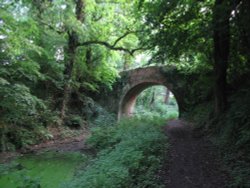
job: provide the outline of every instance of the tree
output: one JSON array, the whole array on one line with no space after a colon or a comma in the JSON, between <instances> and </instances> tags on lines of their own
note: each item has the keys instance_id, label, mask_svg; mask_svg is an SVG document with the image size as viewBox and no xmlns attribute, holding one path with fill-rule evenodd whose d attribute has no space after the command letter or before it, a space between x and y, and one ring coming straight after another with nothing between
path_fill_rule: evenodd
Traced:
<instances>
[{"instance_id":1,"label":"tree","mask_svg":"<svg viewBox=\"0 0 250 188\"><path fill-rule=\"evenodd\" d=\"M13 142L9 138L22 139L21 130L30 131L39 126L41 128L49 125L49 123L58 123L63 124L64 118L72 113L69 108L68 103L71 98L72 93L81 95L85 95L79 91L86 91L98 92L99 86L105 86L110 88L118 75L116 68L118 62L123 62L124 53L131 56L141 49L137 36L137 25L136 20L132 18L133 6L133 2L121 0L112 1L106 0L102 1L92 0L52 0L54 1L40 0L33 1L27 0L3 0L0 4L0 101L0 126L1 144L2 150L8 149L5 142ZM58 121L59 116L62 121ZM11 135L6 138L6 134Z\"/></svg>"},{"instance_id":2,"label":"tree","mask_svg":"<svg viewBox=\"0 0 250 188\"><path fill-rule=\"evenodd\" d=\"M215 92L214 90L215 98L215 115L219 115L225 111L227 106L227 73L229 57L230 41L230 27L229 20L231 13L231 11L230 2L226 0L216 0L215 3L214 7L213 16L214 28L213 26L214 32L213 40L214 42L214 62L215 84Z\"/></svg>"},{"instance_id":3,"label":"tree","mask_svg":"<svg viewBox=\"0 0 250 188\"><path fill-rule=\"evenodd\" d=\"M249 7L249 3L243 0L235 1L224 0L188 1L162 1L164 0L150 1L145 0L141 2L141 13L145 17L146 31L149 37L144 40L154 52L154 62L163 62L175 65L190 71L197 72L197 70L201 72L213 69L214 75L214 112L217 117L227 109L227 84L229 68L236 62L229 58L236 58L239 51L230 52L230 48L235 48L230 44L235 37L239 36L234 29L234 33L230 33L230 30L240 23L241 36L245 38L245 44L240 47L248 46L249 36L245 33L247 22L244 21L245 27L239 20L248 20L247 14L244 7ZM242 58L238 58L236 61L242 62ZM244 64L247 61L243 60Z\"/></svg>"},{"instance_id":4,"label":"tree","mask_svg":"<svg viewBox=\"0 0 250 188\"><path fill-rule=\"evenodd\" d=\"M73 31L67 31L68 37L68 43L66 48L65 51L67 57L66 62L64 73L64 77L65 81L64 85L63 94L62 104L61 111L61 120L64 121L66 110L70 95L71 92L70 83L72 76L73 71L73 67L75 63L76 55L76 51L79 44L79 39L78 35L76 31L72 30ZM82 0L78 0L74 2L76 3L75 11L75 16L77 20L78 21L82 24L83 24L85 16L84 11L85 6L85 2Z\"/></svg>"},{"instance_id":5,"label":"tree","mask_svg":"<svg viewBox=\"0 0 250 188\"><path fill-rule=\"evenodd\" d=\"M62 60L64 61L65 67L63 75L63 93L60 112L61 112L61 122L62 124L66 115L68 103L73 86L77 89L80 87L97 91L98 84L105 84L110 86L117 76L114 63L111 67L112 62L106 62L109 61L115 61L111 58L118 55L110 51L124 52L132 55L141 48L137 48L135 24L135 19L128 20L125 16L128 16L128 12L131 12L133 3L126 2L127 4L118 0L114 2L104 1L100 2L93 0L77 0L75 1L54 1L50 2L44 1L36 1L32 2L33 7L37 10L37 22L43 25L44 29L48 29L62 37L66 42L60 46L56 45L57 51L61 50L62 54ZM58 12L64 12L65 16L59 15L58 17ZM122 22L117 21L122 18ZM125 6L128 10L124 10Z\"/></svg>"},{"instance_id":6,"label":"tree","mask_svg":"<svg viewBox=\"0 0 250 188\"><path fill-rule=\"evenodd\" d=\"M166 90L164 99L164 103L167 104L169 103L170 91L167 87Z\"/></svg>"},{"instance_id":7,"label":"tree","mask_svg":"<svg viewBox=\"0 0 250 188\"><path fill-rule=\"evenodd\" d=\"M212 9L213 5L212 1L184 1L180 0L174 1L165 1L161 0L153 1L141 1L140 7L141 17L145 22L144 31L141 36L141 39L148 48L152 50L153 56L152 62L160 63L164 62L165 63L178 65L186 62L190 65L194 64L198 62L200 65L200 61L207 62L209 67L211 64L212 52L212 35L213 33L211 29L212 17ZM198 58L198 61L194 60Z\"/></svg>"},{"instance_id":8,"label":"tree","mask_svg":"<svg viewBox=\"0 0 250 188\"><path fill-rule=\"evenodd\" d=\"M67 50L65 50L66 53L68 58L66 64L65 73L65 82L66 82L64 86L63 98L61 112L61 114L62 122L65 117L65 113L70 95L71 91L70 90L70 82L72 78L73 69L76 59L76 52L78 48L87 46L86 53L86 63L89 69L89 67L93 65L92 58L92 50L91 45L100 45L111 50L120 51L122 51L128 53L131 55L138 49L129 49L129 45L128 48L120 46L117 46L119 42L129 35L135 33L132 31L127 30L123 35L122 35L116 38L113 44L109 44L111 43L105 41L101 41L98 39L87 41L81 41L78 33L74 31L68 31L68 43ZM84 0L78 0L74 3L76 4L75 11L75 15L76 19L80 22L80 25L86 24L85 22L86 16L85 11L87 4Z\"/></svg>"}]
</instances>

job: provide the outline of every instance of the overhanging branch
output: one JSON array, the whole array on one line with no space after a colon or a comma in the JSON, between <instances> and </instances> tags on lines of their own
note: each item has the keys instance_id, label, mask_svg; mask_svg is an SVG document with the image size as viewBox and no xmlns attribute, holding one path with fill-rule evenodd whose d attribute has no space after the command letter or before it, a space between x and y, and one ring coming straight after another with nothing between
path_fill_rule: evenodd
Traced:
<instances>
[{"instance_id":1,"label":"overhanging branch","mask_svg":"<svg viewBox=\"0 0 250 188\"><path fill-rule=\"evenodd\" d=\"M138 32L136 31L128 31L126 32L121 36L116 39L113 44L111 44L105 41L101 41L95 40L83 42L78 44L78 46L82 46L95 45L101 45L112 50L118 51L122 51L128 53L132 56L133 56L133 54L137 51L142 50L146 50L146 48L140 47L134 49L130 49L122 47L117 46L118 43L123 39L130 34Z\"/></svg>"}]
</instances>

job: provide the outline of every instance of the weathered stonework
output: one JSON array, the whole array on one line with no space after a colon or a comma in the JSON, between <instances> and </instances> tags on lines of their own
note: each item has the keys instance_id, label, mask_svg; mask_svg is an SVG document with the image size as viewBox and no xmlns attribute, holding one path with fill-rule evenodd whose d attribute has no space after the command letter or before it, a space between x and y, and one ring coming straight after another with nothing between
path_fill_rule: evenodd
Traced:
<instances>
[{"instance_id":1,"label":"weathered stonework","mask_svg":"<svg viewBox=\"0 0 250 188\"><path fill-rule=\"evenodd\" d=\"M125 71L120 73L120 77L117 81L113 86L113 91L108 91L106 90L101 92L98 98L99 103L103 106L108 110L112 112L117 113L119 119L122 117L132 115L134 106L136 101L136 97L144 90L149 87L156 85L162 85L167 87L174 95L177 101L179 108L180 115L184 112L188 110L189 106L190 90L189 86L191 86L192 80L194 80L193 76L183 74L174 67L170 66L150 66L152 67L141 68Z\"/></svg>"}]
</instances>

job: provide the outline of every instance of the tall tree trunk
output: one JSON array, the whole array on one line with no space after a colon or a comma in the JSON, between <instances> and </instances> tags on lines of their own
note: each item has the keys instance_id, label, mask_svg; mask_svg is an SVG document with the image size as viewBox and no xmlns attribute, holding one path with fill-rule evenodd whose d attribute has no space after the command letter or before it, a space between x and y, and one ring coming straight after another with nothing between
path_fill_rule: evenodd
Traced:
<instances>
[{"instance_id":1,"label":"tall tree trunk","mask_svg":"<svg viewBox=\"0 0 250 188\"><path fill-rule=\"evenodd\" d=\"M63 97L61 109L61 119L60 124L63 124L65 119L66 113L68 109L68 103L70 99L71 89L70 83L72 78L72 74L75 60L76 51L79 42L77 34L75 31L69 31L68 34L68 45L66 50L67 58L65 67L64 76L65 81L64 86ZM77 20L78 20L83 23L84 19L84 9L85 7L84 0L76 0L76 7L75 11Z\"/></svg>"},{"instance_id":2,"label":"tall tree trunk","mask_svg":"<svg viewBox=\"0 0 250 188\"><path fill-rule=\"evenodd\" d=\"M226 110L227 106L227 72L229 56L230 40L230 26L229 22L230 14L230 9L229 2L226 0L216 0L215 2L213 22L214 24L214 37L213 35L214 43L214 62L215 84L214 88L215 102L215 115L217 116L224 112Z\"/></svg>"},{"instance_id":3,"label":"tall tree trunk","mask_svg":"<svg viewBox=\"0 0 250 188\"><path fill-rule=\"evenodd\" d=\"M61 111L61 120L60 124L62 124L65 118L68 104L70 97L71 91L71 87L70 85L72 74L75 58L75 54L77 46L77 42L78 40L75 32L71 32L73 33L69 33L68 45L66 53L67 53L68 57L67 62L65 67L64 76L65 81L64 86L63 97Z\"/></svg>"},{"instance_id":4,"label":"tall tree trunk","mask_svg":"<svg viewBox=\"0 0 250 188\"><path fill-rule=\"evenodd\" d=\"M167 104L169 103L170 91L167 87L166 90L166 91L164 99L164 103Z\"/></svg>"},{"instance_id":5,"label":"tall tree trunk","mask_svg":"<svg viewBox=\"0 0 250 188\"><path fill-rule=\"evenodd\" d=\"M155 101L155 90L153 90L152 95L150 102L150 108L152 109L154 105Z\"/></svg>"}]
</instances>

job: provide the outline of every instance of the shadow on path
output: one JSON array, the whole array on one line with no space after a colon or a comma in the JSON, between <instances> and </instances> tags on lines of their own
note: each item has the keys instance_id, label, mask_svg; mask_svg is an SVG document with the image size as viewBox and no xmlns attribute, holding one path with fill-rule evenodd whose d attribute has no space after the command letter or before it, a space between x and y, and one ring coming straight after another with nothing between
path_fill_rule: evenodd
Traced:
<instances>
[{"instance_id":1,"label":"shadow on path","mask_svg":"<svg viewBox=\"0 0 250 188\"><path fill-rule=\"evenodd\" d=\"M167 188L225 188L228 177L225 170L223 170L220 160L215 147L209 142L207 138L200 135L193 129L191 125L181 120L173 120L168 122L168 125L164 129L166 134L169 138L169 141L171 146L166 160L170 162L164 165L161 173L164 180Z\"/></svg>"}]
</instances>

